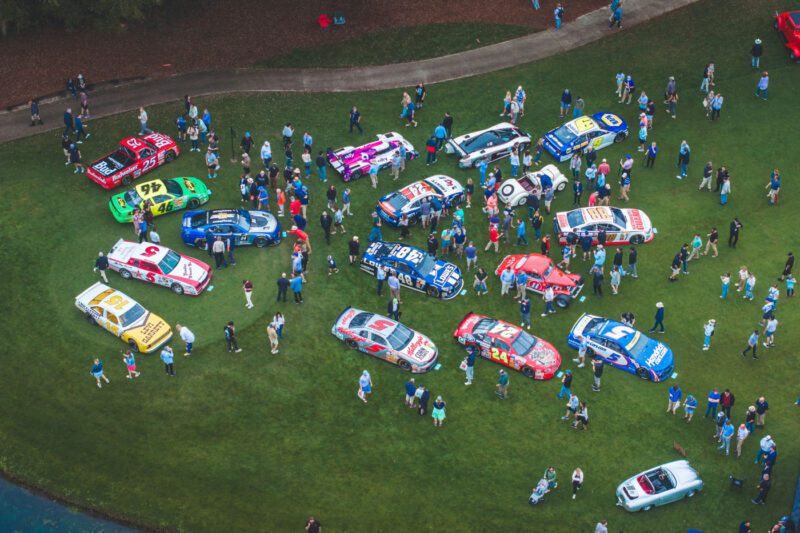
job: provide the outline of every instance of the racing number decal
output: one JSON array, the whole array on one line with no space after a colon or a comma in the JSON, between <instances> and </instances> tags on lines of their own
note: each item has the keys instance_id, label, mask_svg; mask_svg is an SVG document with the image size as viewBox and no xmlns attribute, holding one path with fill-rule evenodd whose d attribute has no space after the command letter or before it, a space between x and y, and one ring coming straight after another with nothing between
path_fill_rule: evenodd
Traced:
<instances>
[{"instance_id":1,"label":"racing number decal","mask_svg":"<svg viewBox=\"0 0 800 533\"><path fill-rule=\"evenodd\" d=\"M606 113L601 116L601 120L611 127L619 127L622 123L621 119L615 115L610 113Z\"/></svg>"},{"instance_id":2,"label":"racing number decal","mask_svg":"<svg viewBox=\"0 0 800 533\"><path fill-rule=\"evenodd\" d=\"M495 360L493 361L499 362L507 366L509 365L508 356L505 351L502 351L493 346L490 351L490 359Z\"/></svg>"},{"instance_id":3,"label":"racing number decal","mask_svg":"<svg viewBox=\"0 0 800 533\"><path fill-rule=\"evenodd\" d=\"M172 201L162 203L158 205L157 211L159 214L163 214L167 212L171 212L173 209L174 205Z\"/></svg>"},{"instance_id":4,"label":"racing number decal","mask_svg":"<svg viewBox=\"0 0 800 533\"><path fill-rule=\"evenodd\" d=\"M503 324L496 324L489 332L497 335L505 339L513 339L515 331L513 327Z\"/></svg>"},{"instance_id":5,"label":"racing number decal","mask_svg":"<svg viewBox=\"0 0 800 533\"><path fill-rule=\"evenodd\" d=\"M106 299L106 303L110 306L114 307L119 310L123 309L130 302L119 295L115 294L110 296Z\"/></svg>"},{"instance_id":6,"label":"racing number decal","mask_svg":"<svg viewBox=\"0 0 800 533\"><path fill-rule=\"evenodd\" d=\"M369 325L370 328L377 331L381 331L387 328L394 326L394 323L387 320L380 319Z\"/></svg>"},{"instance_id":7,"label":"racing number decal","mask_svg":"<svg viewBox=\"0 0 800 533\"><path fill-rule=\"evenodd\" d=\"M603 139L602 137L596 137L592 144L593 148L597 149L598 148L602 145Z\"/></svg>"},{"instance_id":8,"label":"racing number decal","mask_svg":"<svg viewBox=\"0 0 800 533\"><path fill-rule=\"evenodd\" d=\"M158 182L146 183L141 185L140 188L143 195L148 195L150 192L155 193L161 189L161 184Z\"/></svg>"},{"instance_id":9,"label":"racing number decal","mask_svg":"<svg viewBox=\"0 0 800 533\"><path fill-rule=\"evenodd\" d=\"M147 281L151 283L155 283L155 274L152 272L148 272L146 276Z\"/></svg>"},{"instance_id":10,"label":"racing number decal","mask_svg":"<svg viewBox=\"0 0 800 533\"><path fill-rule=\"evenodd\" d=\"M146 257L150 257L158 253L159 252L159 248L154 246L148 246L142 253L142 255Z\"/></svg>"},{"instance_id":11,"label":"racing number decal","mask_svg":"<svg viewBox=\"0 0 800 533\"><path fill-rule=\"evenodd\" d=\"M626 326L618 325L613 328L609 331L603 335L614 340L619 340L626 336L637 333L634 330Z\"/></svg>"},{"instance_id":12,"label":"racing number decal","mask_svg":"<svg viewBox=\"0 0 800 533\"><path fill-rule=\"evenodd\" d=\"M405 259L412 263L417 263L423 258L424 254L420 251L407 246L401 246L396 252L392 254L398 259Z\"/></svg>"},{"instance_id":13,"label":"racing number decal","mask_svg":"<svg viewBox=\"0 0 800 533\"><path fill-rule=\"evenodd\" d=\"M195 187L191 180L187 179L183 180L184 185L191 193L195 193L196 191Z\"/></svg>"},{"instance_id":14,"label":"racing number decal","mask_svg":"<svg viewBox=\"0 0 800 533\"><path fill-rule=\"evenodd\" d=\"M156 156L151 156L151 157L142 161L142 168L141 172L143 173L147 172L156 166Z\"/></svg>"}]
</instances>

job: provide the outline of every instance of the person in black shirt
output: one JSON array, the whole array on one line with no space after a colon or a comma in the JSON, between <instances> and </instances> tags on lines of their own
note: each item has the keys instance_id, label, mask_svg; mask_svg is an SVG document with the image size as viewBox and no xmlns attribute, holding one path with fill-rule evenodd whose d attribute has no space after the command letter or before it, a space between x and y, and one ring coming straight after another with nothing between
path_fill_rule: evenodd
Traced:
<instances>
[{"instance_id":1,"label":"person in black shirt","mask_svg":"<svg viewBox=\"0 0 800 533\"><path fill-rule=\"evenodd\" d=\"M720 166L717 172L715 192L719 192L724 181L729 176L727 168L723 165L724 166Z\"/></svg>"},{"instance_id":2,"label":"person in black shirt","mask_svg":"<svg viewBox=\"0 0 800 533\"><path fill-rule=\"evenodd\" d=\"M792 252L789 252L787 258L782 275L780 276L779 280L782 281L787 277L791 275L793 267L794 261L794 256Z\"/></svg>"},{"instance_id":3,"label":"person in black shirt","mask_svg":"<svg viewBox=\"0 0 800 533\"><path fill-rule=\"evenodd\" d=\"M430 255L435 257L438 251L439 243L435 233L431 233L427 240L427 250Z\"/></svg>"},{"instance_id":4,"label":"person in black shirt","mask_svg":"<svg viewBox=\"0 0 800 533\"><path fill-rule=\"evenodd\" d=\"M357 264L359 259L360 253L360 245L358 236L354 236L348 243L349 257L349 261L350 265Z\"/></svg>"},{"instance_id":5,"label":"person in black shirt","mask_svg":"<svg viewBox=\"0 0 800 533\"><path fill-rule=\"evenodd\" d=\"M272 189L276 189L278 185L277 179L280 171L276 163L271 163L269 170L269 184Z\"/></svg>"},{"instance_id":6,"label":"person in black shirt","mask_svg":"<svg viewBox=\"0 0 800 533\"><path fill-rule=\"evenodd\" d=\"M678 252L674 257L671 264L671 276L667 279L671 282L677 281L680 272L681 262L681 252Z\"/></svg>"},{"instance_id":7,"label":"person in black shirt","mask_svg":"<svg viewBox=\"0 0 800 533\"><path fill-rule=\"evenodd\" d=\"M635 317L633 313L629 311L625 311L627 312L622 313L621 318L622 323L630 327L633 327L635 323Z\"/></svg>"},{"instance_id":8,"label":"person in black shirt","mask_svg":"<svg viewBox=\"0 0 800 533\"><path fill-rule=\"evenodd\" d=\"M605 246L607 238L607 233L605 229L601 229L598 233L597 240L599 245Z\"/></svg>"},{"instance_id":9,"label":"person in black shirt","mask_svg":"<svg viewBox=\"0 0 800 533\"><path fill-rule=\"evenodd\" d=\"M238 353L242 351L241 348L239 348L235 333L235 327L233 321L229 321L224 329L224 333L227 346L229 352L233 352Z\"/></svg>"},{"instance_id":10,"label":"person in black shirt","mask_svg":"<svg viewBox=\"0 0 800 533\"><path fill-rule=\"evenodd\" d=\"M442 121L442 124L446 131L448 139L452 137L452 132L453 118L448 111L446 112Z\"/></svg>"},{"instance_id":11,"label":"person in black shirt","mask_svg":"<svg viewBox=\"0 0 800 533\"><path fill-rule=\"evenodd\" d=\"M589 168L595 163L597 156L596 152L591 145L585 149L584 154L586 161L586 167Z\"/></svg>"},{"instance_id":12,"label":"person in black shirt","mask_svg":"<svg viewBox=\"0 0 800 533\"><path fill-rule=\"evenodd\" d=\"M420 397L419 402L419 416L425 416L427 412L428 407L428 403L430 396L429 390L425 387L423 387L423 391Z\"/></svg>"},{"instance_id":13,"label":"person in black shirt","mask_svg":"<svg viewBox=\"0 0 800 533\"><path fill-rule=\"evenodd\" d=\"M684 243L680 250L679 254L681 259L682 268L683 274L688 274L688 264L689 250L688 252L689 245L688 243Z\"/></svg>"},{"instance_id":14,"label":"person in black shirt","mask_svg":"<svg viewBox=\"0 0 800 533\"><path fill-rule=\"evenodd\" d=\"M350 113L350 125L349 132L352 133L354 127L358 129L360 134L363 134L363 130L360 124L360 120L361 116L359 111L358 111L356 106L353 106Z\"/></svg>"},{"instance_id":15,"label":"person in black shirt","mask_svg":"<svg viewBox=\"0 0 800 533\"><path fill-rule=\"evenodd\" d=\"M240 140L240 145L243 151L249 155L254 141L249 131L245 133L244 137Z\"/></svg>"},{"instance_id":16,"label":"person in black shirt","mask_svg":"<svg viewBox=\"0 0 800 533\"><path fill-rule=\"evenodd\" d=\"M729 247L735 248L739 238L739 233L743 225L736 216L730 224L729 231L730 229L728 244Z\"/></svg>"},{"instance_id":17,"label":"person in black shirt","mask_svg":"<svg viewBox=\"0 0 800 533\"><path fill-rule=\"evenodd\" d=\"M593 375L594 376L593 381L592 389L595 393L600 391L601 381L602 373L603 375L604 364L603 360L599 357L595 357L592 361Z\"/></svg>"},{"instance_id":18,"label":"person in black shirt","mask_svg":"<svg viewBox=\"0 0 800 533\"><path fill-rule=\"evenodd\" d=\"M762 505L766 503L767 496L771 487L771 482L769 474L764 474L761 481L758 485L759 492L757 497L751 501L756 504L762 504Z\"/></svg>"},{"instance_id":19,"label":"person in black shirt","mask_svg":"<svg viewBox=\"0 0 800 533\"><path fill-rule=\"evenodd\" d=\"M538 211L540 202L539 197L533 194L529 194L526 199L526 203L528 207L528 217L529 219L533 218L534 212Z\"/></svg>"},{"instance_id":20,"label":"person in black shirt","mask_svg":"<svg viewBox=\"0 0 800 533\"><path fill-rule=\"evenodd\" d=\"M712 227L711 232L707 236L707 242L705 250L701 255L708 255L709 249L713 250L714 254L712 257L718 257L717 243L720 236L716 227Z\"/></svg>"},{"instance_id":21,"label":"person in black shirt","mask_svg":"<svg viewBox=\"0 0 800 533\"><path fill-rule=\"evenodd\" d=\"M287 291L289 287L290 283L285 271L277 281L278 292L277 297L277 302L282 302L280 301L287 302Z\"/></svg>"},{"instance_id":22,"label":"person in black shirt","mask_svg":"<svg viewBox=\"0 0 800 533\"><path fill-rule=\"evenodd\" d=\"M107 258L101 250L98 257L95 262L94 271L99 272L101 277L107 285L108 281L105 271L109 268L109 263Z\"/></svg>"},{"instance_id":23,"label":"person in black shirt","mask_svg":"<svg viewBox=\"0 0 800 533\"><path fill-rule=\"evenodd\" d=\"M593 278L593 293L598 296L602 298L602 285L604 277L602 269L597 267L593 267L591 271Z\"/></svg>"},{"instance_id":24,"label":"person in black shirt","mask_svg":"<svg viewBox=\"0 0 800 533\"><path fill-rule=\"evenodd\" d=\"M616 248L616 250L615 254L613 258L613 265L617 267L621 271L623 270L622 266L623 262L623 252L621 248Z\"/></svg>"},{"instance_id":25,"label":"person in black shirt","mask_svg":"<svg viewBox=\"0 0 800 533\"><path fill-rule=\"evenodd\" d=\"M309 533L322 533L322 527L320 522L316 520L313 516L309 517L309 518L305 527L305 531Z\"/></svg>"},{"instance_id":26,"label":"person in black shirt","mask_svg":"<svg viewBox=\"0 0 800 533\"><path fill-rule=\"evenodd\" d=\"M638 253L636 247L631 247L629 251L628 263L628 267L625 271L626 274L632 275L633 278L638 278L637 267L637 259Z\"/></svg>"},{"instance_id":27,"label":"person in black shirt","mask_svg":"<svg viewBox=\"0 0 800 533\"><path fill-rule=\"evenodd\" d=\"M324 232L326 244L330 244L330 240L332 223L332 219L329 215L327 211L323 211L320 217L320 224Z\"/></svg>"}]
</instances>

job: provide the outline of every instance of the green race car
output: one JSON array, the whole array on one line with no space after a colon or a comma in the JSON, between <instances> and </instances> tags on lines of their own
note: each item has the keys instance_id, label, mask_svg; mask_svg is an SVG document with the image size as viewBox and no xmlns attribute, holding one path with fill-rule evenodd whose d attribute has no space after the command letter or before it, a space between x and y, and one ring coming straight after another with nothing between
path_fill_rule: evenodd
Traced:
<instances>
[{"instance_id":1,"label":"green race car","mask_svg":"<svg viewBox=\"0 0 800 533\"><path fill-rule=\"evenodd\" d=\"M113 196L109 202L109 209L116 220L121 223L132 222L134 210L143 208L144 204L149 201L149 208L153 215L157 216L185 208L194 209L205 203L210 199L212 192L200 179L193 177L178 177L165 180L158 179L138 184L133 188L125 192Z\"/></svg>"}]
</instances>

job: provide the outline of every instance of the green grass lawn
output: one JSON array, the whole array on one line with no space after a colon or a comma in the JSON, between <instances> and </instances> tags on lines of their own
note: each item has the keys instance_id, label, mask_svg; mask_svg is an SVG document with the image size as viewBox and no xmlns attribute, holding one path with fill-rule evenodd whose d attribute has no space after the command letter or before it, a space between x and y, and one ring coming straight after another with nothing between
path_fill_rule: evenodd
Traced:
<instances>
[{"instance_id":1,"label":"green grass lawn","mask_svg":"<svg viewBox=\"0 0 800 533\"><path fill-rule=\"evenodd\" d=\"M260 67L285 68L318 67L326 68L395 63L424 59L460 52L508 40L532 33L537 30L526 26L464 22L429 24L371 32L343 42L296 49L284 55L260 61L255 65Z\"/></svg>"},{"instance_id":2,"label":"green grass lawn","mask_svg":"<svg viewBox=\"0 0 800 533\"><path fill-rule=\"evenodd\" d=\"M454 114L457 134L496 123L504 91L522 83L530 92L522 127L538 135L558 124L558 99L565 86L586 99L587 111L611 110L636 123L636 107L617 104L613 94L615 69L633 73L638 85L659 98L669 75L676 76L681 97L677 120L669 119L659 106L652 137L662 149L654 171L644 170L633 138L600 154L613 163L626 153L637 154L631 205L647 211L659 231L654 241L640 248L640 280L623 279L620 295L587 299L550 318L540 320L541 302L535 302L533 331L559 348L566 368L574 369L576 394L590 403L591 431L577 433L559 420L563 410L556 381L533 382L513 373L509 399L502 403L493 393L499 367L483 359L476 364L476 383L467 389L458 365L464 354L450 336L462 316L470 310L517 323L518 306L499 297L499 281L491 279L489 297L462 296L445 303L405 290L404 322L430 336L439 347L442 369L416 378L449 403L446 426L438 430L403 406L403 371L346 348L329 334L331 323L346 304L383 313L387 299L375 296L373 279L347 264L346 237L338 236L326 247L316 221L325 204L323 185L312 177L310 223L313 251L305 305L274 304L274 280L289 267L289 246L238 250L238 266L216 273L213 291L196 298L175 296L169 290L110 275L110 282L171 323L186 323L199 337L194 357L176 360L177 379L167 379L156 354L138 357L142 377L133 383L125 379L119 340L87 324L73 305L73 297L97 280L91 269L98 250L107 250L119 237L134 238L130 225L117 225L106 208L109 193L64 167L56 132L0 146L3 171L0 200L2 293L6 310L0 331L5 345L0 383L0 469L65 498L147 526L197 530L297 530L312 513L330 530L396 530L405 522L422 531L497 530L589 531L599 519L607 518L613 531L730 531L745 517L761 532L789 509L794 492L798 451L796 342L797 302L781 297L777 346L756 362L737 355L760 318L760 302L797 240L791 230L798 204L792 178L800 159L793 143L800 117L793 97L800 77L770 30L770 12L793 5L787 1L706 0L680 12L559 57L481 77L431 87L418 129L402 129L397 105L402 90L356 94L258 94L205 100L223 137L224 165L209 207L239 206L238 165L229 163L227 130L232 126L279 146L281 126L288 121L314 134L318 148L367 141L376 132L402 130L419 150L445 110ZM712 441L713 425L700 414L690 426L664 413L668 383L652 384L607 367L600 395L591 393L589 369L576 369L564 338L582 312L617 317L626 309L634 312L642 329L650 326L656 300L665 302L667 333L661 337L675 351L677 384L703 401L711 387L730 388L736 396L735 424L759 395L766 395L771 405L766 429L778 442L780 454L768 506L750 504L759 470L752 462L761 430L747 441L742 460L722 457ZM672 441L680 442L707 485L701 497L632 516L614 506L616 484L640 470L678 458ZM735 214L745 223L739 247L689 265L691 273L673 285L666 282L670 260L681 244L717 225L727 240L727 225ZM86 160L97 158L138 127L134 114L90 123L93 137L81 147ZM346 229L366 239L375 199L394 188L387 173L375 192L366 180L352 184L355 212ZM717 64L717 85L726 101L720 122L709 123L700 108L699 78L708 60ZM747 303L734 291L726 302L719 299L719 275L747 264L758 276L756 302ZM715 195L696 191L704 161L731 168L733 192L729 206L721 207ZM756 35L765 40L764 66L771 74L770 102L753 97L758 74L749 68L749 48ZM463 181L478 174L458 169L454 158L443 156L432 170L419 161L409 163L403 184L440 171ZM526 504L530 490L548 465L556 466L562 485L534 510ZM178 160L150 174L152 178L205 174L201 155L185 151ZM156 219L164 244L202 259L205 255L180 243L178 213ZM269 355L265 326L278 308L287 315L286 337L278 356ZM786 175L780 207L767 207L764 187L774 166ZM676 181L675 157L682 138L693 146L689 180ZM150 109L152 125L169 134L181 103ZM243 353L232 356L225 351L221 328L229 320L236 320ZM93 356L103 357L112 384L98 391L88 371ZM467 232L481 246L487 229L477 206L467 211ZM371 371L376 389L366 406L356 399L357 379L364 368ZM346 110L355 103L362 109L366 136L347 135ZM493 270L504 254L538 249L534 243L526 249L503 245L500 254L479 253L479 263ZM582 466L587 480L577 502L569 498L569 474ZM702 352L702 325L712 317L718 324L711 351ZM253 279L255 310L246 311L240 285L243 278ZM329 252L340 262L341 272L328 278L324 261ZM729 489L728 474L748 480L741 492ZM568 209L572 198L562 193L554 209ZM422 231L413 231L412 242L424 247Z\"/></svg>"}]
</instances>

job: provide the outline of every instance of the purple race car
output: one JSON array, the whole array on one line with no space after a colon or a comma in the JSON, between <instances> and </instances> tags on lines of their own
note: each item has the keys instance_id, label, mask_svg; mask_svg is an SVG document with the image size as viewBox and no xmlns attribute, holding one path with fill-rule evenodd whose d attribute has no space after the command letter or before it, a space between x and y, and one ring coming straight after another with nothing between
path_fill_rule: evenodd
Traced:
<instances>
[{"instance_id":1,"label":"purple race car","mask_svg":"<svg viewBox=\"0 0 800 533\"><path fill-rule=\"evenodd\" d=\"M328 161L335 171L341 174L345 182L356 179L368 174L372 165L377 165L380 170L390 167L393 155L398 150L402 156L404 151L406 160L416 159L419 155L412 145L399 134L394 132L377 135L377 140L358 147L347 146L334 151L328 147L327 154Z\"/></svg>"}]
</instances>

